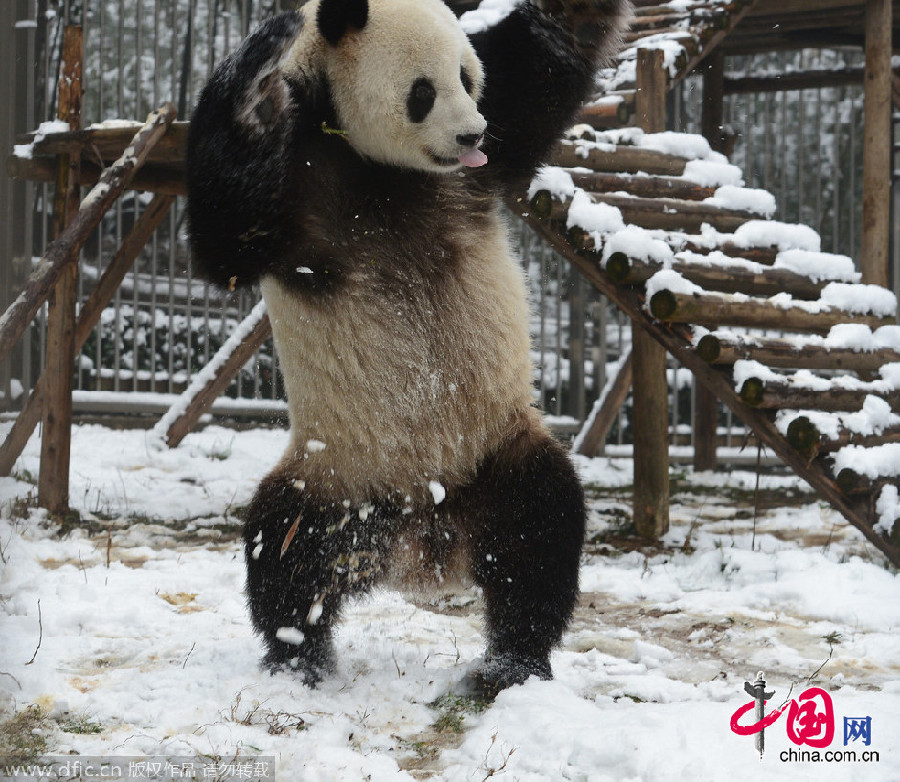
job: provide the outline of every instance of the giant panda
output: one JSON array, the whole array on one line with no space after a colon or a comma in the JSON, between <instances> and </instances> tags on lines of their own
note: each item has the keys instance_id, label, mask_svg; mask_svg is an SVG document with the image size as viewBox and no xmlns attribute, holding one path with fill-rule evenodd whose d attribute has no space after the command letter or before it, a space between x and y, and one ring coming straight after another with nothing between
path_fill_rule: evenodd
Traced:
<instances>
[{"instance_id":1,"label":"giant panda","mask_svg":"<svg viewBox=\"0 0 900 782\"><path fill-rule=\"evenodd\" d=\"M526 185L589 93L597 65L617 49L629 0L542 0L520 4L493 27L467 38L451 10L439 0L312 0L302 8L267 20L218 66L202 92L191 121L187 158L189 229L194 261L212 282L229 289L259 284L266 303L285 380L290 413L290 443L277 466L262 480L245 518L246 586L251 619L265 646L264 666L297 671L311 686L336 667L332 634L344 600L379 583L413 589L475 583L484 595L486 645L484 661L470 678L486 696L533 676L551 678L550 654L569 622L575 605L585 517L582 489L565 451L554 441L533 405L527 299L520 266L510 250L500 199Z\"/></svg>"}]
</instances>

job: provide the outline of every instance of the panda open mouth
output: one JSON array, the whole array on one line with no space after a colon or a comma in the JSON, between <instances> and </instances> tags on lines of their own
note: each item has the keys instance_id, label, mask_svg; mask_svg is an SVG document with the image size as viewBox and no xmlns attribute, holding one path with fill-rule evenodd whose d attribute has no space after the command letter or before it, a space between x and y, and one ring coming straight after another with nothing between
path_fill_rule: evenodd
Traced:
<instances>
[{"instance_id":1,"label":"panda open mouth","mask_svg":"<svg viewBox=\"0 0 900 782\"><path fill-rule=\"evenodd\" d=\"M465 167L479 167L485 165L488 161L488 157L479 149L474 147L457 156L452 158L440 156L434 153L429 151L429 155L436 164L443 167L456 169L461 165Z\"/></svg>"}]
</instances>

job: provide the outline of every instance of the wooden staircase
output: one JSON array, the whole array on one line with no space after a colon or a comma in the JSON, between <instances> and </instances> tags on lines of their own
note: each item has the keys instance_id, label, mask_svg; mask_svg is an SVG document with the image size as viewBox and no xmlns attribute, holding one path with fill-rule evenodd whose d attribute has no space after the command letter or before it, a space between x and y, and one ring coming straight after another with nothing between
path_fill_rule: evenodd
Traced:
<instances>
[{"instance_id":1,"label":"wooden staircase","mask_svg":"<svg viewBox=\"0 0 900 782\"><path fill-rule=\"evenodd\" d=\"M528 196L510 200L510 206L600 290L689 369L769 447L895 564L900 564L900 544L893 524L900 512L900 331L895 295L884 288L861 284L849 258L819 252L819 236L809 228L769 220L775 201L768 194L734 184L736 169L707 147L701 137L643 133L635 129L602 132L582 125L560 146L555 167L539 173Z\"/></svg>"}]
</instances>

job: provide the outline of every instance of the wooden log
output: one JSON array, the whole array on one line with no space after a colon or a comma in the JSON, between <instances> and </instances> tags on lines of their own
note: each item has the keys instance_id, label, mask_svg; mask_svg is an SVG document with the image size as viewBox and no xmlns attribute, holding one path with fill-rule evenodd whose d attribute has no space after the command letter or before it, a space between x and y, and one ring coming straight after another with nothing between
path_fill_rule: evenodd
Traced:
<instances>
[{"instance_id":1,"label":"wooden log","mask_svg":"<svg viewBox=\"0 0 900 782\"><path fill-rule=\"evenodd\" d=\"M872 395L878 396L888 402L894 412L900 412L900 391L885 391L869 389L861 390L853 390L833 387L822 391L790 386L786 382L767 380L756 377L750 377L745 380L738 393L744 402L756 408L770 410L790 409L805 410L817 410L829 412L849 412L861 410L867 396Z\"/></svg>"},{"instance_id":2,"label":"wooden log","mask_svg":"<svg viewBox=\"0 0 900 782\"><path fill-rule=\"evenodd\" d=\"M667 266L706 290L728 293L741 293L753 296L768 297L784 292L791 294L795 298L807 300L818 300L822 290L830 281L826 280L815 282L806 276L782 269L770 269L758 273L743 268L707 265L676 260ZM662 263L644 261L630 258L621 252L615 252L607 259L605 271L616 284L642 284L664 267Z\"/></svg>"},{"instance_id":3,"label":"wooden log","mask_svg":"<svg viewBox=\"0 0 900 782\"><path fill-rule=\"evenodd\" d=\"M855 323L869 326L873 330L896 322L890 317L849 313L843 310L831 309L811 313L800 307L781 307L766 300L756 299L741 300L722 294L683 294L661 289L650 300L650 311L657 320L676 323L687 323L715 328L720 325L737 326L794 332L806 332L827 334L833 326L848 323Z\"/></svg>"},{"instance_id":4,"label":"wooden log","mask_svg":"<svg viewBox=\"0 0 900 782\"><path fill-rule=\"evenodd\" d=\"M135 170L141 166L155 143L165 134L167 125L173 120L175 110L173 104L168 104L152 113L143 127L134 137L125 154L105 172L99 183L90 192L69 225L48 247L44 255L26 282L25 288L0 318L0 361L6 357L49 294L66 264L72 262L92 231L115 200L128 186Z\"/></svg>"},{"instance_id":5,"label":"wooden log","mask_svg":"<svg viewBox=\"0 0 900 782\"><path fill-rule=\"evenodd\" d=\"M33 144L32 157L53 157L70 149L81 149L88 160L97 164L107 164L120 158L141 129L141 123L136 122L128 126L112 128L96 128L64 133L46 134L42 140L34 143L34 135L30 134L20 137L16 143ZM184 169L189 123L169 121L163 133L147 151L144 161L177 169ZM174 116L175 108L171 107Z\"/></svg>"},{"instance_id":6,"label":"wooden log","mask_svg":"<svg viewBox=\"0 0 900 782\"><path fill-rule=\"evenodd\" d=\"M635 101L633 92L605 98L607 99L586 105L581 111L579 117L579 122L586 123L596 128L606 128L624 125L628 122L634 112Z\"/></svg>"},{"instance_id":7,"label":"wooden log","mask_svg":"<svg viewBox=\"0 0 900 782\"><path fill-rule=\"evenodd\" d=\"M247 335L234 350L227 342L219 351L229 351L218 370L207 379L202 388L195 392L190 387L186 393L191 393L190 401L182 412L165 431L164 439L170 448L175 448L193 428L201 417L227 388L242 367L249 361L272 332L270 320L267 314L263 314ZM210 361L216 362L216 357Z\"/></svg>"},{"instance_id":8,"label":"wooden log","mask_svg":"<svg viewBox=\"0 0 900 782\"><path fill-rule=\"evenodd\" d=\"M597 454L627 397L628 392L632 385L633 373L633 352L629 349L619 363L618 370L613 378L609 379L598 400L598 404L576 451L579 454L591 457Z\"/></svg>"},{"instance_id":9,"label":"wooden log","mask_svg":"<svg viewBox=\"0 0 900 782\"><path fill-rule=\"evenodd\" d=\"M858 351L848 348L827 348L817 344L799 345L797 341L774 338L753 338L746 341L732 342L722 340L714 334L706 334L699 341L695 349L698 355L709 364L723 366L733 365L738 359L754 360L766 366L778 368L801 368L813 370L840 370L860 372L874 372L886 364L900 361L900 352L885 348L870 351Z\"/></svg>"},{"instance_id":10,"label":"wooden log","mask_svg":"<svg viewBox=\"0 0 900 782\"><path fill-rule=\"evenodd\" d=\"M891 187L890 178L887 174L891 169L891 143L892 131L891 108L892 0L865 0L866 56L863 143L863 217L860 265L864 282L889 287L889 258Z\"/></svg>"},{"instance_id":11,"label":"wooden log","mask_svg":"<svg viewBox=\"0 0 900 782\"><path fill-rule=\"evenodd\" d=\"M780 74L775 76L757 77L725 77L723 86L725 94L758 94L766 92L779 92L829 88L864 84L864 67L846 67L848 68L811 70Z\"/></svg>"},{"instance_id":12,"label":"wooden log","mask_svg":"<svg viewBox=\"0 0 900 782\"><path fill-rule=\"evenodd\" d=\"M690 328L679 323L662 327L650 321L645 311L643 298L634 287L614 285L593 260L585 257L562 239L549 222L536 219L530 213L526 199L508 198L507 205L547 241L636 324L640 324L684 366L698 376L754 434L786 464L805 480L874 546L896 566L900 566L900 543L886 538L873 529L875 517L869 504L849 497L839 490L831 473L820 460L809 460L792 448L777 428L770 412L750 407L741 400L734 387L731 374L706 364L692 348Z\"/></svg>"},{"instance_id":13,"label":"wooden log","mask_svg":"<svg viewBox=\"0 0 900 782\"><path fill-rule=\"evenodd\" d=\"M644 322L639 322L632 327L633 359L633 378L634 488L633 509L635 529L640 536L649 540L657 540L669 530L668 392L666 377L666 352L644 327ZM637 49L637 115L642 131L649 133L664 131L666 126L665 97L668 78L664 67L662 50Z\"/></svg>"},{"instance_id":14,"label":"wooden log","mask_svg":"<svg viewBox=\"0 0 900 782\"><path fill-rule=\"evenodd\" d=\"M575 185L589 192L599 193L616 192L625 192L641 198L670 198L691 201L701 201L714 195L717 188L699 185L683 179L661 176L631 176L598 172L589 172L582 170L568 170Z\"/></svg>"},{"instance_id":15,"label":"wooden log","mask_svg":"<svg viewBox=\"0 0 900 782\"><path fill-rule=\"evenodd\" d=\"M707 255L718 250L730 257L741 258L766 265L773 265L779 251L776 246L764 247L740 247L732 242L728 241L719 246L712 248L689 241L681 249L699 254Z\"/></svg>"},{"instance_id":16,"label":"wooden log","mask_svg":"<svg viewBox=\"0 0 900 782\"><path fill-rule=\"evenodd\" d=\"M672 81L674 85L691 74L704 59L720 45L752 8L755 0L736 0L715 17L713 25L705 25L702 32L703 38L703 44L690 54L683 64L679 64L678 71Z\"/></svg>"},{"instance_id":17,"label":"wooden log","mask_svg":"<svg viewBox=\"0 0 900 782\"><path fill-rule=\"evenodd\" d=\"M43 421L38 489L38 504L55 515L68 512L72 405L74 329L78 274L77 257L74 252L62 257L46 293L42 296L38 306L46 299L48 304L45 369L45 398L41 408ZM83 36L81 26L69 25L64 29L62 54L58 87L58 119L67 122L71 130L80 127L81 119ZM77 171L79 164L79 153L60 155L55 189L53 234L58 240L75 217L78 209ZM18 332L16 342L26 325L27 321ZM34 316L35 308L28 320Z\"/></svg>"},{"instance_id":18,"label":"wooden log","mask_svg":"<svg viewBox=\"0 0 900 782\"><path fill-rule=\"evenodd\" d=\"M851 468L843 468L836 477L836 483L845 494L852 497L871 497L874 501L885 486L897 484L897 478L893 477L879 478L875 480L860 474ZM896 545L896 533L889 536L895 539L891 541Z\"/></svg>"},{"instance_id":19,"label":"wooden log","mask_svg":"<svg viewBox=\"0 0 900 782\"><path fill-rule=\"evenodd\" d=\"M184 171L157 165L145 164L134 176L129 185L130 189L168 195L183 196L187 195L187 186ZM54 158L41 157L31 159L10 155L6 161L7 175L11 178L35 181L54 181L56 163ZM94 163L82 160L79 172L79 185L91 187L98 182L102 174L102 169Z\"/></svg>"},{"instance_id":20,"label":"wooden log","mask_svg":"<svg viewBox=\"0 0 900 782\"><path fill-rule=\"evenodd\" d=\"M552 160L553 165L565 167L586 167L596 171L616 173L635 173L642 172L653 175L672 176L682 176L688 159L682 157L668 154L645 148L621 145L616 147L615 152L597 148L589 148L585 157L576 152L576 145L571 142L564 142L557 147Z\"/></svg>"},{"instance_id":21,"label":"wooden log","mask_svg":"<svg viewBox=\"0 0 900 782\"><path fill-rule=\"evenodd\" d=\"M157 195L141 215L102 275L100 281L80 310L76 327L73 354L77 357L100 318L104 308L115 293L137 256L166 214L174 200L173 196ZM47 376L43 373L35 384L27 401L18 415L0 448L0 476L8 476L41 417Z\"/></svg>"},{"instance_id":22,"label":"wooden log","mask_svg":"<svg viewBox=\"0 0 900 782\"><path fill-rule=\"evenodd\" d=\"M760 215L749 212L725 209L721 207L703 203L673 199L649 199L605 193L591 193L591 200L595 203L604 203L619 209L625 222L631 224L635 224L647 229L676 230L691 232L699 232L705 223L722 232L732 232L749 220L760 219ZM569 204L554 202L551 219L565 222Z\"/></svg>"},{"instance_id":23,"label":"wooden log","mask_svg":"<svg viewBox=\"0 0 900 782\"><path fill-rule=\"evenodd\" d=\"M787 427L786 438L793 448L811 458L823 453L831 453L849 445L868 447L896 443L900 443L900 427L888 428L877 434L871 434L865 435L842 428L836 438L827 437L821 434L818 428L812 423L808 417L801 415L793 419Z\"/></svg>"}]
</instances>

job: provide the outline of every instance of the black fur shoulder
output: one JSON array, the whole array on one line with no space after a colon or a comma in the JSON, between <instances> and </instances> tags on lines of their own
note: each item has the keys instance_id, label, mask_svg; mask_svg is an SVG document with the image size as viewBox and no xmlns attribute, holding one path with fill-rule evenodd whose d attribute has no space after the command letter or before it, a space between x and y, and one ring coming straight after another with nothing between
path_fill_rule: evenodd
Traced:
<instances>
[{"instance_id":1,"label":"black fur shoulder","mask_svg":"<svg viewBox=\"0 0 900 782\"><path fill-rule=\"evenodd\" d=\"M191 119L187 156L188 212L192 251L199 272L221 287L255 283L266 270L274 251L287 241L284 196L289 171L286 164L287 150L301 109L310 110L319 96L311 84L305 89L291 88L281 73L280 64L303 25L302 15L291 11L268 20L219 65L204 88Z\"/></svg>"}]
</instances>

